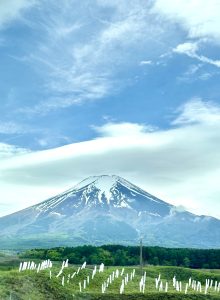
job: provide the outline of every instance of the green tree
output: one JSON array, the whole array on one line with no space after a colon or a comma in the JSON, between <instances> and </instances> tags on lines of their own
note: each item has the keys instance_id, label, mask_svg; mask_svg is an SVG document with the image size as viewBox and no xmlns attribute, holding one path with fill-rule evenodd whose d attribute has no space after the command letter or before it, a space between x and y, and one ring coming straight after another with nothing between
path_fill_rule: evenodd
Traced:
<instances>
[{"instance_id":1,"label":"green tree","mask_svg":"<svg viewBox=\"0 0 220 300\"><path fill-rule=\"evenodd\" d=\"M190 259L187 257L186 256L183 260L183 266L186 267L190 267Z\"/></svg>"}]
</instances>

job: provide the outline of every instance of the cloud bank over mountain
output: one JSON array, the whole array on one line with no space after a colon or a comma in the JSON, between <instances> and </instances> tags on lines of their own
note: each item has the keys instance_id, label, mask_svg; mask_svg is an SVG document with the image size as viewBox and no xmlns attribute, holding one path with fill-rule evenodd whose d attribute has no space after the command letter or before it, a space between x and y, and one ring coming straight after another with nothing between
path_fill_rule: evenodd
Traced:
<instances>
[{"instance_id":1,"label":"cloud bank over mountain","mask_svg":"<svg viewBox=\"0 0 220 300\"><path fill-rule=\"evenodd\" d=\"M219 217L219 187L218 180L220 173L219 135L220 129L220 109L218 105L198 99L192 99L180 108L173 117L173 128L165 130L157 129L145 124L123 123L107 123L101 127L96 127L97 137L92 140L73 144L49 150L33 152L26 154L22 151L16 155L14 149L10 149L12 158L2 158L0 167L1 175L1 184L0 193L2 201L8 204L8 208L2 206L2 214L7 213L38 202L58 193L76 183L86 176L105 174L116 174L126 178L155 195L176 205L182 205L197 213L209 214Z\"/></svg>"}]
</instances>

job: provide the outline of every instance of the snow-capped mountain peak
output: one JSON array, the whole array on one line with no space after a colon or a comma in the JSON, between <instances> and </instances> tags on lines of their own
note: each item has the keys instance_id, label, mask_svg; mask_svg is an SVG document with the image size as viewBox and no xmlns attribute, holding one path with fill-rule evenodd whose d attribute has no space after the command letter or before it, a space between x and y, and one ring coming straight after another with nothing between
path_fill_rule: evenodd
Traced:
<instances>
[{"instance_id":1,"label":"snow-capped mountain peak","mask_svg":"<svg viewBox=\"0 0 220 300\"><path fill-rule=\"evenodd\" d=\"M101 175L99 176L91 176L85 179L78 184L73 187L74 188L70 190L68 190L72 192L84 189L87 189L87 191L91 191L91 189L95 189L99 190L99 195L105 195L108 204L110 204L110 200L112 196L112 194L114 194L115 189L119 189L119 186L131 191L131 192L136 193L137 193L150 199L155 202L161 202L161 200L160 200L131 183L123 178L116 175ZM101 200L100 203L102 202Z\"/></svg>"},{"instance_id":2,"label":"snow-capped mountain peak","mask_svg":"<svg viewBox=\"0 0 220 300\"><path fill-rule=\"evenodd\" d=\"M31 239L34 245L43 247L46 240L46 245L57 246L64 244L66 245L112 243L137 243L141 236L146 243L156 245L202 247L219 247L220 235L220 221L210 217L200 217L186 211L173 206L157 198L119 176L111 175L102 175L100 176L92 176L82 181L71 189L65 192L36 205L8 216L0 218L0 242L8 242L10 238L13 242L19 240L26 241L29 248Z\"/></svg>"},{"instance_id":3,"label":"snow-capped mountain peak","mask_svg":"<svg viewBox=\"0 0 220 300\"><path fill-rule=\"evenodd\" d=\"M110 204L110 200L112 196L112 190L120 180L121 179L117 176L113 175L102 175L100 176L92 176L82 181L73 188L75 190L79 190L87 188L87 190L92 189L92 187L97 189L99 190L98 195L99 202L102 203L102 195L104 195L106 199L108 204Z\"/></svg>"},{"instance_id":4,"label":"snow-capped mountain peak","mask_svg":"<svg viewBox=\"0 0 220 300\"><path fill-rule=\"evenodd\" d=\"M83 209L93 209L97 210L98 206L100 211L104 209L109 211L117 209L127 209L135 211L137 214L141 211L149 214L150 215L161 216L169 213L172 206L146 192L122 178L115 175L102 175L100 176L91 176L82 181L71 189L34 207L43 213L49 213L54 212L64 214L62 213L70 214L74 210L80 211Z\"/></svg>"},{"instance_id":5,"label":"snow-capped mountain peak","mask_svg":"<svg viewBox=\"0 0 220 300\"><path fill-rule=\"evenodd\" d=\"M115 175L100 175L98 176L91 176L83 180L79 183L74 186L73 189L80 189L85 187L86 186L94 183L95 184L100 184L102 188L103 184L104 186L104 188L106 183L110 186L114 185L119 179L120 181L120 177Z\"/></svg>"}]
</instances>

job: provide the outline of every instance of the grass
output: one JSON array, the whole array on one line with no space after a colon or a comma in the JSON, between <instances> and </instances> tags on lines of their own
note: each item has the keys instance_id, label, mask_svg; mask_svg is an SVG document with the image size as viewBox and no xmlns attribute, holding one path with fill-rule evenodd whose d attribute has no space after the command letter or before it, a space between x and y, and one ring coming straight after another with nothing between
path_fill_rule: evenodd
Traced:
<instances>
[{"instance_id":1,"label":"grass","mask_svg":"<svg viewBox=\"0 0 220 300\"><path fill-rule=\"evenodd\" d=\"M166 300L171 299L175 300L182 299L220 299L220 295L213 290L207 295L195 293L191 289L188 295L174 291L172 284L172 279L175 274L177 279L182 281L184 286L190 276L195 280L200 281L203 286L207 277L220 282L220 270L211 271L203 270L194 270L185 268L171 267L154 267L150 266L143 269L147 273L146 289L144 294L139 293L139 283L141 276L139 268L135 267L136 271L136 275L133 281L129 281L128 285L125 288L125 294L119 295L119 288L123 277L118 278L110 285L105 294L101 294L101 285L117 267L105 267L104 273L97 273L94 280L90 280L90 286L81 293L79 291L79 282L84 280L87 276L92 274L93 266L89 266L83 270L67 284L65 279L65 286L61 285L62 276L56 279L56 275L60 269L61 263L57 262L53 264L52 273L52 279L49 278L49 270L40 271L37 275L36 271L29 270L18 273L19 260L14 257L2 256L0 260L0 299L25 300L43 300L47 299L52 300L77 299L81 300L85 299L92 300L106 299L113 300L139 300L143 299L158 300ZM169 285L169 293L155 291L155 278L160 272L163 283L168 281ZM77 266L70 266L64 270L65 278L70 274L77 270ZM134 267L125 267L125 275L131 273ZM120 271L123 267L118 267Z\"/></svg>"}]
</instances>

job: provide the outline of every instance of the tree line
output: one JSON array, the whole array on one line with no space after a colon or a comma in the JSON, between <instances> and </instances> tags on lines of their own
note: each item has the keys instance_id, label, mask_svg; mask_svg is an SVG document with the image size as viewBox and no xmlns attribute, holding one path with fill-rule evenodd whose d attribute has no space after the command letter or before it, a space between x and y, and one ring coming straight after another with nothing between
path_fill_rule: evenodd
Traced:
<instances>
[{"instance_id":1,"label":"tree line","mask_svg":"<svg viewBox=\"0 0 220 300\"><path fill-rule=\"evenodd\" d=\"M102 262L106 265L113 266L138 265L140 260L140 250L138 246L105 245L97 247L88 245L83 246L73 247L59 247L48 249L36 249L28 250L20 255L21 258L44 259L50 259L54 261L60 261L68 258L70 263L75 264L81 264L85 261L89 264L98 264ZM194 268L215 269L220 269L220 250L216 249L197 249L150 247L143 246L143 261L144 265L178 266Z\"/></svg>"}]
</instances>

